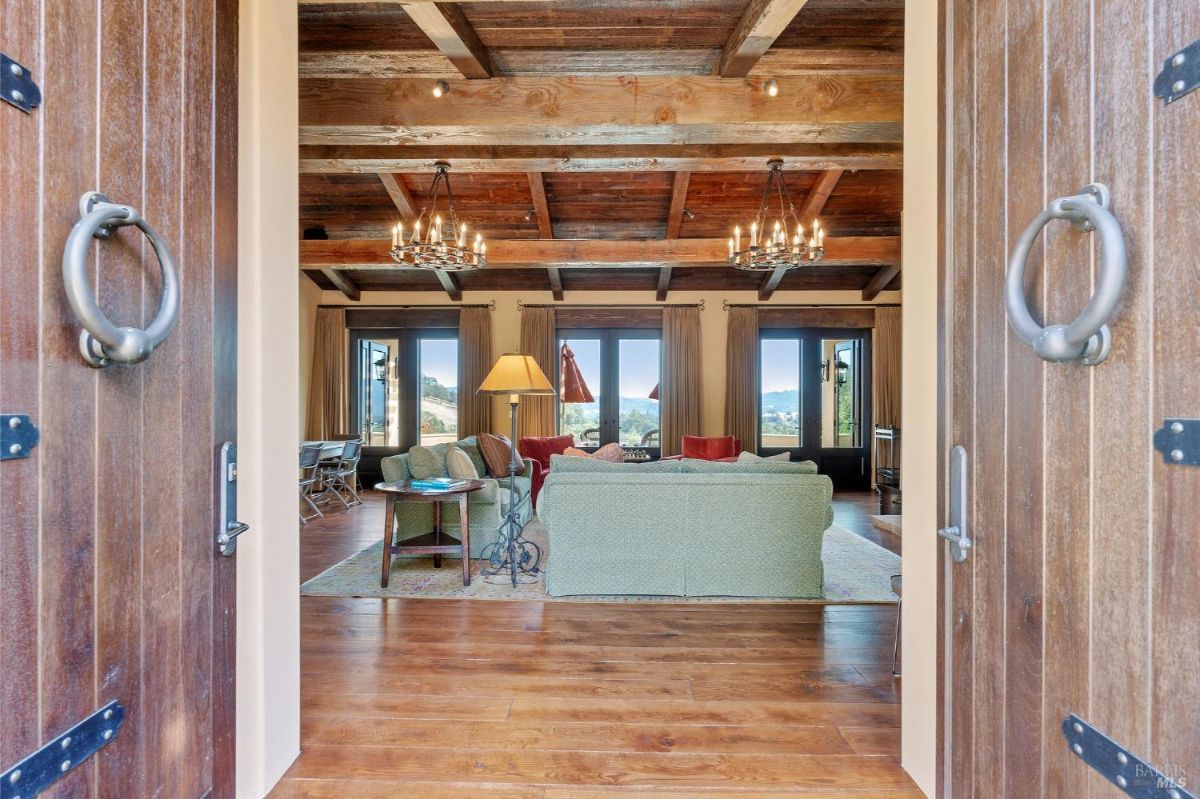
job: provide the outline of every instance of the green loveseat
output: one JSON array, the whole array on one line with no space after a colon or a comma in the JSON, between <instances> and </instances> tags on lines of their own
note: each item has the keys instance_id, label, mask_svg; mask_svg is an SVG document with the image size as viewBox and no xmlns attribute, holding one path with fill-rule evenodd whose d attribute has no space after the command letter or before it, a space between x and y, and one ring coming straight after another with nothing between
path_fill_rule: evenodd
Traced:
<instances>
[{"instance_id":1,"label":"green loveseat","mask_svg":"<svg viewBox=\"0 0 1200 799\"><path fill-rule=\"evenodd\" d=\"M706 596L822 597L823 572L821 554L824 531L832 524L832 483L810 463L727 464L688 460L648 465L581 463L587 459L555 458L538 499L538 515L549 531L548 591L551 595L620 594Z\"/></svg>"},{"instance_id":2,"label":"green loveseat","mask_svg":"<svg viewBox=\"0 0 1200 799\"><path fill-rule=\"evenodd\" d=\"M496 539L497 531L507 510L509 498L508 478L500 480L482 477L486 487L469 495L468 504L471 539L471 557L480 557L482 550ZM397 502L395 509L395 544L429 533L433 526L433 509L431 504L423 503ZM518 522L524 527L531 517L530 486L531 462L526 461L525 476L515 477ZM395 482L412 478L408 453L382 458L381 465L384 482ZM457 502L449 502L442 505L442 530L455 539L461 538ZM447 446L455 446L466 451L482 475L486 473L474 436L453 443L436 445L433 449L443 452ZM439 476L447 476L444 471Z\"/></svg>"}]
</instances>

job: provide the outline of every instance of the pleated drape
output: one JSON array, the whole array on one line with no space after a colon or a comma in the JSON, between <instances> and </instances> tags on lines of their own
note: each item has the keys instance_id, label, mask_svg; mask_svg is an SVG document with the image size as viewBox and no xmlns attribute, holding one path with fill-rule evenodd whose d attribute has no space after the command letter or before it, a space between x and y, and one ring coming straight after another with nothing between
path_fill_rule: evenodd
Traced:
<instances>
[{"instance_id":1,"label":"pleated drape","mask_svg":"<svg viewBox=\"0 0 1200 799\"><path fill-rule=\"evenodd\" d=\"M552 384L557 385L557 345L556 316L553 307L524 307L521 311L521 353L532 356ZM523 396L520 401L518 413L518 436L552 436L556 434L556 406L557 396Z\"/></svg>"},{"instance_id":2,"label":"pleated drape","mask_svg":"<svg viewBox=\"0 0 1200 799\"><path fill-rule=\"evenodd\" d=\"M347 359L348 343L345 310L341 308L318 308L315 321L313 355L305 430L307 440L329 440L348 433L348 388Z\"/></svg>"},{"instance_id":3,"label":"pleated drape","mask_svg":"<svg viewBox=\"0 0 1200 799\"><path fill-rule=\"evenodd\" d=\"M874 424L881 426L899 426L901 421L901 309L897 307L880 307L875 309L875 321L873 345L873 408Z\"/></svg>"},{"instance_id":4,"label":"pleated drape","mask_svg":"<svg viewBox=\"0 0 1200 799\"><path fill-rule=\"evenodd\" d=\"M682 436L687 435L699 435L701 430L701 402L702 384L701 355L701 320L699 306L665 306L663 310L663 333L662 337L663 357L660 397L661 421L661 455L679 454L682 450Z\"/></svg>"},{"instance_id":5,"label":"pleated drape","mask_svg":"<svg viewBox=\"0 0 1200 799\"><path fill-rule=\"evenodd\" d=\"M492 315L489 307L465 307L460 310L458 346L458 423L457 434L460 439L483 432L492 432L492 397L485 395L478 395L476 391L491 369L494 359L492 349Z\"/></svg>"},{"instance_id":6,"label":"pleated drape","mask_svg":"<svg viewBox=\"0 0 1200 799\"><path fill-rule=\"evenodd\" d=\"M760 383L759 330L758 308L753 307L731 307L728 312L726 372L725 433L740 439L744 450L756 452Z\"/></svg>"}]
</instances>

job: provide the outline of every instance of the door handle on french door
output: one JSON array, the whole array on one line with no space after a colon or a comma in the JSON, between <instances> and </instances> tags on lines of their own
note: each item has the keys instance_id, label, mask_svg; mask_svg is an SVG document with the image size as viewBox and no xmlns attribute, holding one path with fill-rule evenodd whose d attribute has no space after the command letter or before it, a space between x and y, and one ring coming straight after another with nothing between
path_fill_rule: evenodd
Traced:
<instances>
[{"instance_id":1,"label":"door handle on french door","mask_svg":"<svg viewBox=\"0 0 1200 799\"><path fill-rule=\"evenodd\" d=\"M221 555L230 556L236 553L237 537L249 530L249 525L237 520L237 466L236 445L232 442L224 442L220 448L218 460L218 475L221 483L216 544Z\"/></svg>"},{"instance_id":2,"label":"door handle on french door","mask_svg":"<svg viewBox=\"0 0 1200 799\"><path fill-rule=\"evenodd\" d=\"M973 543L968 534L967 509L968 505L967 486L968 462L966 450L959 444L952 449L950 456L950 478L949 482L950 500L949 526L937 530L938 536L949 543L950 552L955 562L962 563L967 559Z\"/></svg>"}]
</instances>

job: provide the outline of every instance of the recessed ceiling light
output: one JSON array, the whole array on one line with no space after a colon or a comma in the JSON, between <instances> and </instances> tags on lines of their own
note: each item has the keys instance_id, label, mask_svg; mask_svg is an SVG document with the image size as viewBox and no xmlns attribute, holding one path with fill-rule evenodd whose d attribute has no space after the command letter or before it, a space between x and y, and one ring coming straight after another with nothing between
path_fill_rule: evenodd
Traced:
<instances>
[{"instance_id":1,"label":"recessed ceiling light","mask_svg":"<svg viewBox=\"0 0 1200 799\"><path fill-rule=\"evenodd\" d=\"M449 93L450 88L447 82L443 80L438 80L435 84L432 90L433 96L439 98Z\"/></svg>"},{"instance_id":2,"label":"recessed ceiling light","mask_svg":"<svg viewBox=\"0 0 1200 799\"><path fill-rule=\"evenodd\" d=\"M763 85L766 92L769 96L774 97L778 95L779 91L779 87L777 81L772 78L766 81Z\"/></svg>"}]
</instances>

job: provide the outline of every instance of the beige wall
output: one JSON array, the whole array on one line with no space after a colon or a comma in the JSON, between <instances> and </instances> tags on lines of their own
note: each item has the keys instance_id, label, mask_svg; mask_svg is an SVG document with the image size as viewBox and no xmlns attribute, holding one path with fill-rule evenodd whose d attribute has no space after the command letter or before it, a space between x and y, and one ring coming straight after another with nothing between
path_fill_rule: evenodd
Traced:
<instances>
[{"instance_id":1,"label":"beige wall","mask_svg":"<svg viewBox=\"0 0 1200 799\"><path fill-rule=\"evenodd\" d=\"M933 797L936 786L937 696L937 544L938 392L938 99L937 73L939 52L937 0L907 0L905 13L904 208L902 224L902 259L904 266L904 301L902 311L902 456L904 533L902 570L904 578L903 635L902 763L925 793Z\"/></svg>"},{"instance_id":2,"label":"beige wall","mask_svg":"<svg viewBox=\"0 0 1200 799\"><path fill-rule=\"evenodd\" d=\"M757 303L757 292L744 292L670 292L670 303L694 303L704 299L706 309L702 314L703 362L702 432L706 435L724 435L725 356L727 315L722 309L722 300L732 303ZM550 292L464 292L463 304L496 302L493 314L493 346L495 355L519 350L520 314L517 301L528 303L554 303ZM779 292L772 299L771 304L862 304L860 291L836 292ZM601 303L624 304L654 303L654 292L568 292L561 305ZM360 305L409 304L434 305L452 305L445 296L434 293L364 292ZM315 311L315 304L349 304L344 296L335 291L325 291L315 298L303 292L301 317ZM504 398L498 397L493 408L493 428L507 435L509 410ZM899 298L899 292L883 292L874 303L896 303ZM310 341L301 344L301 350L311 352L311 328L306 332ZM308 385L301 386L301 400L307 397Z\"/></svg>"},{"instance_id":3,"label":"beige wall","mask_svg":"<svg viewBox=\"0 0 1200 799\"><path fill-rule=\"evenodd\" d=\"M251 529L238 540L237 667L237 797L262 798L299 753L299 561L296 492L296 435L300 422L296 387L300 383L298 340L286 332L298 329L299 291L295 277L299 238L295 199L298 195L297 20L295 0L242 0L240 5L239 110L239 286L238 382L239 516Z\"/></svg>"}]
</instances>

